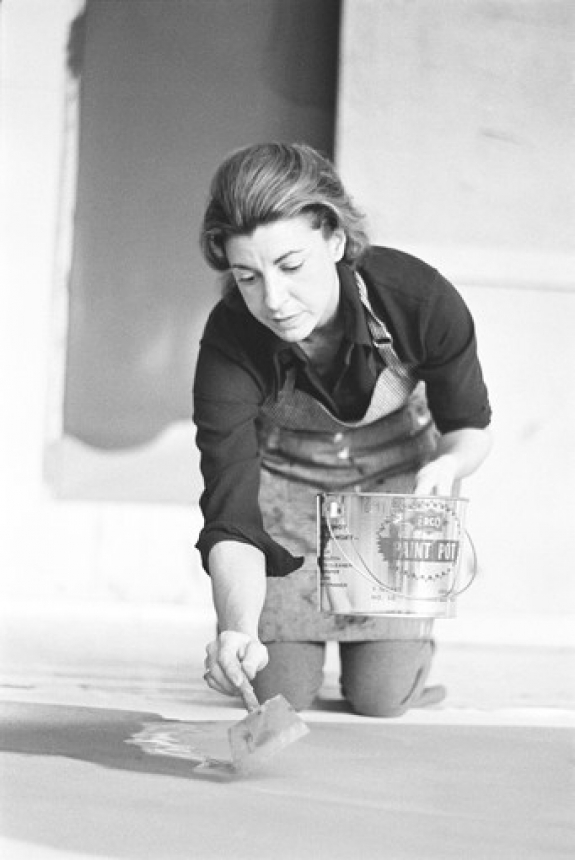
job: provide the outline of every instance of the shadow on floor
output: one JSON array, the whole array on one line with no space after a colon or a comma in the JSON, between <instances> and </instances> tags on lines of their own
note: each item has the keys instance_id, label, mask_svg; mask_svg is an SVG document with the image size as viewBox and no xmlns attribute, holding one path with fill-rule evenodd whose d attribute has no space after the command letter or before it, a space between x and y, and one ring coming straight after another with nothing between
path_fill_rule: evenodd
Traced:
<instances>
[{"instance_id":1,"label":"shadow on floor","mask_svg":"<svg viewBox=\"0 0 575 860\"><path fill-rule=\"evenodd\" d=\"M222 721L206 721L189 723L169 721L156 714L84 707L2 702L0 706L0 752L40 756L58 756L93 763L103 767L189 779L232 779L236 776L227 767L194 769L210 756L222 762L230 758L227 740L227 723ZM134 740L145 728L154 727L160 735L177 725L186 727L190 744L188 759L172 755L148 754Z\"/></svg>"}]
</instances>

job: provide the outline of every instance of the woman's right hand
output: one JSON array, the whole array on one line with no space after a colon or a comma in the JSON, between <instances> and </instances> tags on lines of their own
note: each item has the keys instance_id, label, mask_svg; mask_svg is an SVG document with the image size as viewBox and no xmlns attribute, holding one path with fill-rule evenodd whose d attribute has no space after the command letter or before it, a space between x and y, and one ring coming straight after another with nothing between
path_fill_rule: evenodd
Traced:
<instances>
[{"instance_id":1,"label":"woman's right hand","mask_svg":"<svg viewBox=\"0 0 575 860\"><path fill-rule=\"evenodd\" d=\"M257 639L243 633L231 630L225 630L212 642L208 644L206 650L205 671L204 678L209 687L223 694L234 696L238 694L238 688L246 676L251 681L258 672L266 666L268 661L268 653L266 647Z\"/></svg>"}]
</instances>

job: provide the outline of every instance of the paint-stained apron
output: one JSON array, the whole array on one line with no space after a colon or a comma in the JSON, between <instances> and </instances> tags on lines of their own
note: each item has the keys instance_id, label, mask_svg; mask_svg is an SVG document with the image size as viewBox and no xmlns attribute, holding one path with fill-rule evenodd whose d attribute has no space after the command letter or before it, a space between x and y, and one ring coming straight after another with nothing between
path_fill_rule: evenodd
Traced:
<instances>
[{"instance_id":1,"label":"paint-stained apron","mask_svg":"<svg viewBox=\"0 0 575 860\"><path fill-rule=\"evenodd\" d=\"M438 435L426 402L424 388L395 353L391 336L383 323L373 313L363 281L357 276L357 284L372 339L385 364L377 379L368 409L360 421L344 422L335 417L318 401L295 387L295 369L290 369L277 401L262 410L258 428L262 462L259 500L265 529L271 537L295 555L305 557L303 567L285 577L268 578L266 599L260 621L259 634L263 642L286 641L353 641L430 638L433 620L382 616L334 615L319 611L317 552L317 494L321 492L413 492L416 472L429 460L436 447Z\"/></svg>"}]
</instances>

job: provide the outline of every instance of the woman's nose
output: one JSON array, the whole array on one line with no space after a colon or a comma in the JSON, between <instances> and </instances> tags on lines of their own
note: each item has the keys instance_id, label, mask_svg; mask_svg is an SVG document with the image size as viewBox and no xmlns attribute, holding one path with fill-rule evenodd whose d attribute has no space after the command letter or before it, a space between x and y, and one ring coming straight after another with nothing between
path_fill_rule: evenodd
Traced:
<instances>
[{"instance_id":1,"label":"woman's nose","mask_svg":"<svg viewBox=\"0 0 575 860\"><path fill-rule=\"evenodd\" d=\"M279 276L275 274L264 278L264 301L267 308L272 312L280 309L285 299L286 293L285 286L283 285Z\"/></svg>"}]
</instances>

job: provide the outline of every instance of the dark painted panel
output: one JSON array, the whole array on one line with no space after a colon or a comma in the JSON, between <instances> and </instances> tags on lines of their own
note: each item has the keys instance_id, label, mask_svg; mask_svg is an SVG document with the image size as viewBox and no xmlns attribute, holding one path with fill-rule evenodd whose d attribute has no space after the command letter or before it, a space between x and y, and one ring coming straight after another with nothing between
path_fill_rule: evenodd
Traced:
<instances>
[{"instance_id":1,"label":"dark painted panel","mask_svg":"<svg viewBox=\"0 0 575 860\"><path fill-rule=\"evenodd\" d=\"M217 280L201 259L197 245L197 232L210 176L223 155L238 146L264 139L303 140L331 154L333 148L340 7L339 0L91 0L86 7L84 49L74 55L81 72L79 169L70 291L70 311L64 417L64 432L99 448L118 448L147 442L173 421L190 420L193 371L200 333L208 310L217 297Z\"/></svg>"}]
</instances>

